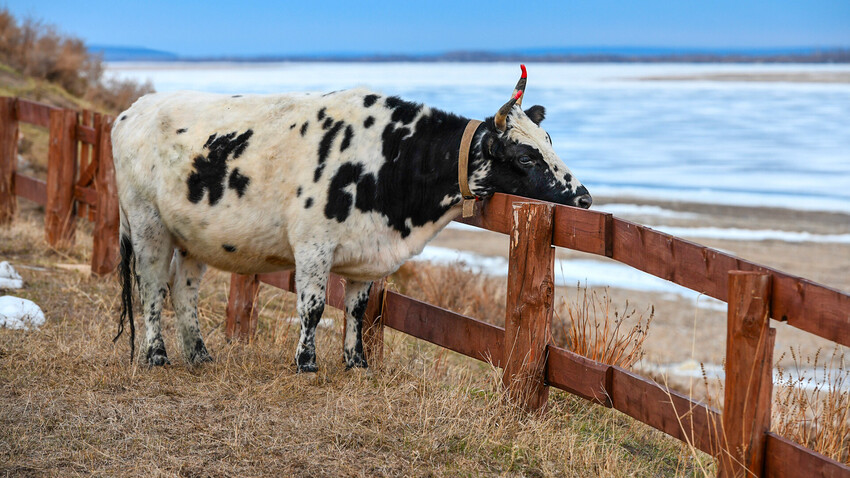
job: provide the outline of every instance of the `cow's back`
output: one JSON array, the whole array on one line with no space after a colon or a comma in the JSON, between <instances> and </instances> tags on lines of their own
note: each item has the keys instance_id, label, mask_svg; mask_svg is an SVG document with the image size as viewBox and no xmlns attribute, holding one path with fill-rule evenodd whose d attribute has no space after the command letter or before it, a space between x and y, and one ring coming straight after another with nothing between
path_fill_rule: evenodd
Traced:
<instances>
[{"instance_id":1,"label":"cow's back","mask_svg":"<svg viewBox=\"0 0 850 478\"><path fill-rule=\"evenodd\" d=\"M392 111L380 105L366 109L363 98L378 96L360 88L326 95L223 95L194 92L180 92L146 95L120 116L112 131L117 182L123 209L139 204L153 206L179 246L215 267L240 272L262 272L288 267L294 263L292 244L322 236L338 239L335 260L341 268L364 270L364 264L373 263L375 275L401 261L410 252L391 229L381 227L386 221L375 214L354 211L344 221L326 215L329 187L340 171L355 163L366 172L376 172L383 162L381 148L381 125L389 122ZM381 264L361 253L364 240L384 242ZM353 232L371 232L367 238L352 237Z\"/></svg>"}]
</instances>

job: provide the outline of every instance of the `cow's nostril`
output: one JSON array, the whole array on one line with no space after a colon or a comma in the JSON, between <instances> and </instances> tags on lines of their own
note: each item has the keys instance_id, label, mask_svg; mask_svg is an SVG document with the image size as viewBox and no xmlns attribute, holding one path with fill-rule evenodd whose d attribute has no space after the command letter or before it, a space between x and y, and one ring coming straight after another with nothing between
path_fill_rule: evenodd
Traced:
<instances>
[{"instance_id":1,"label":"cow's nostril","mask_svg":"<svg viewBox=\"0 0 850 478\"><path fill-rule=\"evenodd\" d=\"M585 194L581 196L580 196L577 201L577 205L582 208L587 209L591 207L592 203L592 198L590 194Z\"/></svg>"}]
</instances>

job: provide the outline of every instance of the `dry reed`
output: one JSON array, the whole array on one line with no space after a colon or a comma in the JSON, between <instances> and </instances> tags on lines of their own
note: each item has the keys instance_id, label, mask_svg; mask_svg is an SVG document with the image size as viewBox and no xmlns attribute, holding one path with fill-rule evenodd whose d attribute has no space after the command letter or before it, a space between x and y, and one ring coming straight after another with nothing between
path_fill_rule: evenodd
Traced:
<instances>
[{"instance_id":1,"label":"dry reed","mask_svg":"<svg viewBox=\"0 0 850 478\"><path fill-rule=\"evenodd\" d=\"M576 286L576 299L572 302L562 299L564 306L569 317L569 331L568 346L570 350L596 361L626 368L630 367L644 356L643 344L647 336L654 314L654 306L649 306L648 315L639 312L626 301L622 310L616 310L606 288L601 296L595 291L588 292L586 287ZM624 331L624 327L630 327Z\"/></svg>"}]
</instances>

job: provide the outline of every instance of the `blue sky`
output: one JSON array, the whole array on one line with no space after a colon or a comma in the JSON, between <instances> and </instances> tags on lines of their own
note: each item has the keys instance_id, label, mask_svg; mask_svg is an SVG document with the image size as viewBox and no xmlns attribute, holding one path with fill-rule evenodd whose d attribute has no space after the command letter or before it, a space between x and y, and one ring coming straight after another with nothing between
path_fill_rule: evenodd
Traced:
<instances>
[{"instance_id":1,"label":"blue sky","mask_svg":"<svg viewBox=\"0 0 850 478\"><path fill-rule=\"evenodd\" d=\"M375 1L284 2L267 0L245 1L88 0L82 3L65 0L6 0L5 5L18 17L31 16L57 26L62 32L81 37L89 44L140 46L191 56L368 52L383 53L422 53L455 50L504 50L528 48L592 46L705 48L850 47L850 0L675 0L653 1L617 0L526 2L485 1L471 2L432 0L427 2Z\"/></svg>"}]
</instances>

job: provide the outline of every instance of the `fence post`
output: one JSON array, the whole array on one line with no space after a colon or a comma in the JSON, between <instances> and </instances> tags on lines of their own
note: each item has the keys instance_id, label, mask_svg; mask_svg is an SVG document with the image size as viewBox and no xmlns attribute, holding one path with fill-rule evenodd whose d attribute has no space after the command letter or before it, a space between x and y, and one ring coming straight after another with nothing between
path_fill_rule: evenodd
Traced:
<instances>
[{"instance_id":1,"label":"fence post","mask_svg":"<svg viewBox=\"0 0 850 478\"><path fill-rule=\"evenodd\" d=\"M14 179L17 167L18 122L16 115L16 98L2 97L0 101L0 224L9 223L13 218L16 211L17 201L14 189Z\"/></svg>"},{"instance_id":2,"label":"fence post","mask_svg":"<svg viewBox=\"0 0 850 478\"><path fill-rule=\"evenodd\" d=\"M251 342L256 331L258 312L256 305L260 283L257 275L251 275L231 274L230 289L227 307L225 335L228 340L240 340L246 342Z\"/></svg>"},{"instance_id":3,"label":"fence post","mask_svg":"<svg viewBox=\"0 0 850 478\"><path fill-rule=\"evenodd\" d=\"M376 368L381 365L383 358L383 337L384 333L383 316L383 307L384 293L386 285L386 279L382 279L374 281L370 291L369 301L364 315L362 327L362 338L367 361L371 367Z\"/></svg>"},{"instance_id":4,"label":"fence post","mask_svg":"<svg viewBox=\"0 0 850 478\"><path fill-rule=\"evenodd\" d=\"M47 185L47 198L45 210L45 231L48 244L55 247L66 247L73 244L75 233L74 193L76 166L76 135L77 113L71 110L61 109L50 110L49 123L49 139Z\"/></svg>"},{"instance_id":5,"label":"fence post","mask_svg":"<svg viewBox=\"0 0 850 478\"><path fill-rule=\"evenodd\" d=\"M554 208L553 204L535 203L514 203L512 213L505 329L505 362L503 382L512 401L528 411L536 411L545 407L548 397L548 388L545 384L546 345L551 341L551 321L553 313L554 279L554 262L555 250L552 246Z\"/></svg>"},{"instance_id":6,"label":"fence post","mask_svg":"<svg viewBox=\"0 0 850 478\"><path fill-rule=\"evenodd\" d=\"M754 272L730 271L728 285L727 348L726 353L725 394L722 421L724 438L721 442L720 477L754 476L763 477L766 434L770 427L772 388L772 359L775 330L769 327L769 314L771 275Z\"/></svg>"},{"instance_id":7,"label":"fence post","mask_svg":"<svg viewBox=\"0 0 850 478\"><path fill-rule=\"evenodd\" d=\"M114 119L110 116L95 115L95 123L98 127L96 131L96 141L94 158L98 161L96 181L97 200L92 257L92 273L100 275L107 274L115 269L118 263L119 225L119 212L117 188L112 155L111 130Z\"/></svg>"}]
</instances>

